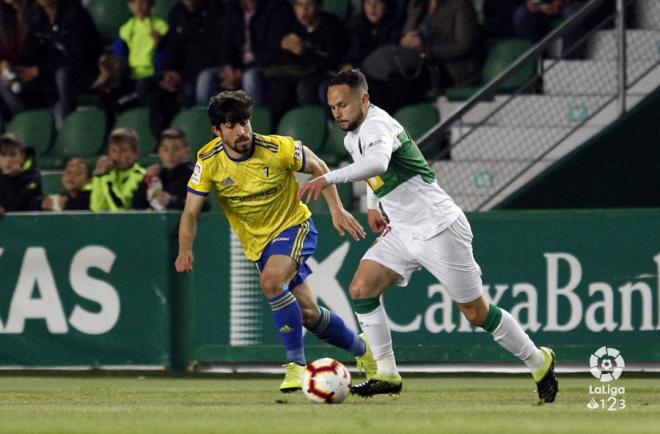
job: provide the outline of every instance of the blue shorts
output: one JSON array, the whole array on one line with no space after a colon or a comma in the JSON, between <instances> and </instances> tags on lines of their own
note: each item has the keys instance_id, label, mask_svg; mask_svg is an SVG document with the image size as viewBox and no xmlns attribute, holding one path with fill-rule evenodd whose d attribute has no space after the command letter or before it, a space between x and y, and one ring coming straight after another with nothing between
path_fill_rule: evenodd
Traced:
<instances>
[{"instance_id":1,"label":"blue shorts","mask_svg":"<svg viewBox=\"0 0 660 434\"><path fill-rule=\"evenodd\" d=\"M298 225L289 228L277 235L264 249L260 258L256 263L258 269L261 274L269 258L274 255L282 255L291 257L298 265L297 273L289 283L289 289L292 290L301 284L312 272L311 268L306 264L307 259L314 253L318 240L318 233L311 218L306 221Z\"/></svg>"}]
</instances>

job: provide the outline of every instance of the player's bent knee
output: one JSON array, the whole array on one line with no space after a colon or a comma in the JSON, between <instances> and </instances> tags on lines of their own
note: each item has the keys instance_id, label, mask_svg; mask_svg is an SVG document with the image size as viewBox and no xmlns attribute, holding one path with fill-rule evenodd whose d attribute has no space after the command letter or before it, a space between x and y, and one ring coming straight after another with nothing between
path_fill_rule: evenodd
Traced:
<instances>
[{"instance_id":1,"label":"player's bent knee","mask_svg":"<svg viewBox=\"0 0 660 434\"><path fill-rule=\"evenodd\" d=\"M360 279L354 279L349 288L349 291L352 299L361 299L370 298L375 295L372 295L369 287L364 280Z\"/></svg>"},{"instance_id":2,"label":"player's bent knee","mask_svg":"<svg viewBox=\"0 0 660 434\"><path fill-rule=\"evenodd\" d=\"M319 321L320 317L319 308L304 307L300 310L302 310L303 323L304 327L309 329L315 327Z\"/></svg>"},{"instance_id":3,"label":"player's bent knee","mask_svg":"<svg viewBox=\"0 0 660 434\"><path fill-rule=\"evenodd\" d=\"M260 285L264 294L268 298L272 298L280 294L283 290L284 282L277 276L270 274L262 274L260 278Z\"/></svg>"}]
</instances>

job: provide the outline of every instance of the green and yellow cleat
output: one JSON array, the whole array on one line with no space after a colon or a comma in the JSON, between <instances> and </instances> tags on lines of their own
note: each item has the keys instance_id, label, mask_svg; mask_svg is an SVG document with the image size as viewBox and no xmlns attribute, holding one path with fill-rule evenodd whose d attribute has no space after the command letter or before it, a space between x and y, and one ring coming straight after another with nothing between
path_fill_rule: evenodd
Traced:
<instances>
[{"instance_id":1,"label":"green and yellow cleat","mask_svg":"<svg viewBox=\"0 0 660 434\"><path fill-rule=\"evenodd\" d=\"M352 387L351 388L351 393L366 398L378 394L400 394L402 387L402 380L399 374L392 375L376 374L365 382Z\"/></svg>"},{"instance_id":2,"label":"green and yellow cleat","mask_svg":"<svg viewBox=\"0 0 660 434\"><path fill-rule=\"evenodd\" d=\"M302 379L305 368L305 365L300 365L294 362L290 362L281 366L286 369L285 377L281 384L279 388L282 393L289 393L297 391L302 389Z\"/></svg>"},{"instance_id":3,"label":"green and yellow cleat","mask_svg":"<svg viewBox=\"0 0 660 434\"><path fill-rule=\"evenodd\" d=\"M544 353L545 362L542 368L532 374L537 386L538 395L541 403L545 402L549 403L554 402L559 389L558 382L554 369L556 358L554 351L552 349L545 347L538 348Z\"/></svg>"},{"instance_id":4,"label":"green and yellow cleat","mask_svg":"<svg viewBox=\"0 0 660 434\"><path fill-rule=\"evenodd\" d=\"M362 356L356 357L357 368L365 374L367 381L373 377L377 374L377 363L374 357L373 353L367 340L363 333L358 336L364 342L366 349L365 353Z\"/></svg>"}]
</instances>

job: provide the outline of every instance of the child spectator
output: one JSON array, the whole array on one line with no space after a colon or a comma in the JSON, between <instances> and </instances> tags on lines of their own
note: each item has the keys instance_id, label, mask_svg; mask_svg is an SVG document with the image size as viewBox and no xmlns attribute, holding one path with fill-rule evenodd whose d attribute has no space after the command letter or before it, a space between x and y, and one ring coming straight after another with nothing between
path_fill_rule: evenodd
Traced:
<instances>
[{"instance_id":1,"label":"child spectator","mask_svg":"<svg viewBox=\"0 0 660 434\"><path fill-rule=\"evenodd\" d=\"M92 187L90 202L90 209L95 212L108 211L120 211L131 209L132 199L140 183L144 179L145 169L137 163L139 155L139 139L137 134L134 130L126 128L117 128L110 134L108 142L108 154L100 157L93 172Z\"/></svg>"},{"instance_id":2,"label":"child spectator","mask_svg":"<svg viewBox=\"0 0 660 434\"><path fill-rule=\"evenodd\" d=\"M39 210L42 196L41 175L36 164L36 156L33 148L26 148L21 140L10 132L0 136L0 215L10 211L24 211Z\"/></svg>"},{"instance_id":3,"label":"child spectator","mask_svg":"<svg viewBox=\"0 0 660 434\"><path fill-rule=\"evenodd\" d=\"M158 151L161 163L150 166L146 172L145 178L140 184L136 193L133 198L133 209L146 209L150 208L156 211L175 210L182 210L185 204L188 181L193 171L193 165L190 161L191 152L184 132L175 128L171 128L164 131L161 135Z\"/></svg>"},{"instance_id":4,"label":"child spectator","mask_svg":"<svg viewBox=\"0 0 660 434\"><path fill-rule=\"evenodd\" d=\"M80 158L73 158L67 162L62 178L62 184L64 188L64 193L49 195L43 199L41 206L43 210L61 211L64 210L89 210L90 202L92 171L90 165Z\"/></svg>"},{"instance_id":5,"label":"child spectator","mask_svg":"<svg viewBox=\"0 0 660 434\"><path fill-rule=\"evenodd\" d=\"M162 57L158 51L160 41L167 32L169 27L165 20L151 15L154 0L128 0L128 7L132 15L130 19L120 27L118 35L114 42L112 55L104 54L99 62L100 74L93 87L101 91L107 96L105 104L108 108L114 108L116 97L123 96L125 100L134 100L136 97L141 105L147 105L149 96L156 87L160 79L159 70ZM116 68L115 63L105 57L114 55L119 61L119 65L126 65L127 68Z\"/></svg>"}]
</instances>

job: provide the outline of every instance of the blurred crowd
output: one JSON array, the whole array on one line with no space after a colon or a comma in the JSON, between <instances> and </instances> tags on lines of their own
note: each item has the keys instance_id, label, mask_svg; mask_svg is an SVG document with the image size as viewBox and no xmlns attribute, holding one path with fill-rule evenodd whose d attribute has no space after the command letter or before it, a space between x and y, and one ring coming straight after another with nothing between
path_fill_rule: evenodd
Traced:
<instances>
[{"instance_id":1,"label":"blurred crowd","mask_svg":"<svg viewBox=\"0 0 660 434\"><path fill-rule=\"evenodd\" d=\"M109 133L107 155L101 156L93 169L84 159L72 158L66 165L62 179L62 194L43 197L36 155L22 138L6 133L0 140L0 212L27 210L77 210L110 211L130 209L181 209L185 195L185 185L190 173L190 148L183 132L169 128L173 118L183 107L206 106L211 96L222 90L245 89L261 107L269 109L275 122L287 111L297 106L324 105L326 84L332 72L348 67L361 67L369 79L371 100L388 111L421 101L452 86L479 84L488 38L520 37L538 41L551 27L552 21L575 14L582 2L577 0L483 0L483 17L479 18L471 0L352 0L350 6L357 11L342 18L324 11L323 0L178 0L165 18L152 14L154 0L112 0L112 8L128 8L131 17L117 28L113 40L103 41L87 5L91 0L0 0L0 112L6 122L21 111L45 107L54 109L59 124L77 109L83 98L105 111L109 119L137 106L149 107L149 130L160 139L158 151L160 164L145 169L138 164L140 137L131 129L118 129ZM566 38L580 38L580 28Z\"/></svg>"}]
</instances>

